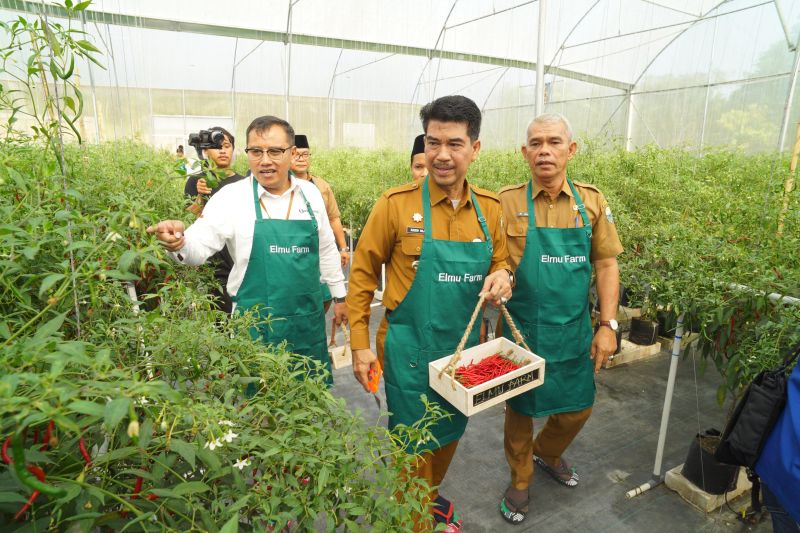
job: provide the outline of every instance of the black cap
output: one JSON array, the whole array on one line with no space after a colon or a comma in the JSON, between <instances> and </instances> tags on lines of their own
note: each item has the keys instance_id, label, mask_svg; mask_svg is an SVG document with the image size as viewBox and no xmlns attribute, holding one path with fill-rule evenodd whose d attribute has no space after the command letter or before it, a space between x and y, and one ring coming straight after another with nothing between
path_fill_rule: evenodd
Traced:
<instances>
[{"instance_id":1,"label":"black cap","mask_svg":"<svg viewBox=\"0 0 800 533\"><path fill-rule=\"evenodd\" d=\"M306 135L300 134L296 134L295 137L295 143L294 143L297 148L305 149L309 148L309 145L308 140Z\"/></svg>"},{"instance_id":2,"label":"black cap","mask_svg":"<svg viewBox=\"0 0 800 533\"><path fill-rule=\"evenodd\" d=\"M412 150L411 157L421 153L424 153L425 149L424 142L424 134L420 134L415 138Z\"/></svg>"}]
</instances>

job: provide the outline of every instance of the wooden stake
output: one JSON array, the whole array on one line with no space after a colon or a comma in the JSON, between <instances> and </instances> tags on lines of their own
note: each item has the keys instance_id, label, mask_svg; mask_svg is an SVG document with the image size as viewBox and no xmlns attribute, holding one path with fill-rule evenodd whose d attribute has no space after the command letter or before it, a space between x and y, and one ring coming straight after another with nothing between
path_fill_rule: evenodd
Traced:
<instances>
[{"instance_id":1,"label":"wooden stake","mask_svg":"<svg viewBox=\"0 0 800 533\"><path fill-rule=\"evenodd\" d=\"M786 214L789 206L790 194L794 188L795 177L798 159L798 155L800 154L800 123L799 121L796 136L796 140L793 151L790 166L790 171L784 183L783 204L778 219L777 236L782 236L783 232Z\"/></svg>"}]
</instances>

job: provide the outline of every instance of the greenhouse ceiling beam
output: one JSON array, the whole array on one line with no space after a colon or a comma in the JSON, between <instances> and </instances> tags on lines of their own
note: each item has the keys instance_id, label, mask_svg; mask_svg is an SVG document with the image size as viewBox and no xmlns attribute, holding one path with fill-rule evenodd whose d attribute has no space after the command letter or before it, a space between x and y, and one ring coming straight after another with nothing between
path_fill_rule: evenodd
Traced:
<instances>
[{"instance_id":1,"label":"greenhouse ceiling beam","mask_svg":"<svg viewBox=\"0 0 800 533\"><path fill-rule=\"evenodd\" d=\"M532 71L536 71L536 62L531 62L484 55L365 41L292 33L291 42L295 45L304 45L425 57L494 65ZM287 32L258 30L254 29L187 22L119 14L93 10L85 10L86 21L109 25L124 26L165 31L194 33L198 34L286 43L290 40ZM550 65L546 67L549 74L625 91L632 89L632 84L622 81L579 72ZM44 8L49 16L66 18L66 12L63 7L24 0L0 0L0 8L15 11L36 14Z\"/></svg>"}]
</instances>

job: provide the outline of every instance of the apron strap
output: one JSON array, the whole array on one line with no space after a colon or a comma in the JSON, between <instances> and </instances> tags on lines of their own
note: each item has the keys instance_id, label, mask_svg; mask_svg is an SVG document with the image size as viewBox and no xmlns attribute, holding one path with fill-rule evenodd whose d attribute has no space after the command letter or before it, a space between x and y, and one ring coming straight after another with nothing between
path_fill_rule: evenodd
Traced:
<instances>
[{"instance_id":1,"label":"apron strap","mask_svg":"<svg viewBox=\"0 0 800 533\"><path fill-rule=\"evenodd\" d=\"M578 209L580 215L588 238L591 239L592 237L592 228L587 214L585 210L585 206L581 198L572 181L567 177L567 181L574 196L576 201L576 205Z\"/></svg>"},{"instance_id":2,"label":"apron strap","mask_svg":"<svg viewBox=\"0 0 800 533\"><path fill-rule=\"evenodd\" d=\"M306 205L307 210L310 216L312 222L316 231L318 231L318 226L316 216L315 216L310 204L303 192L301 187L297 186L298 190L299 190L303 200Z\"/></svg>"},{"instance_id":3,"label":"apron strap","mask_svg":"<svg viewBox=\"0 0 800 533\"><path fill-rule=\"evenodd\" d=\"M263 218L261 207L259 201L259 196L257 191L258 189L258 185L257 181L253 175L252 180L253 198L254 202L256 217L256 221L261 221Z\"/></svg>"},{"instance_id":4,"label":"apron strap","mask_svg":"<svg viewBox=\"0 0 800 533\"><path fill-rule=\"evenodd\" d=\"M428 184L429 176L426 176L423 180L422 192L423 214L424 234L423 241L432 241L431 217L429 187ZM483 215L474 193L470 188L469 190L471 199L475 208L476 215L485 237L489 251L493 253L493 243L487 226L485 217Z\"/></svg>"}]
</instances>

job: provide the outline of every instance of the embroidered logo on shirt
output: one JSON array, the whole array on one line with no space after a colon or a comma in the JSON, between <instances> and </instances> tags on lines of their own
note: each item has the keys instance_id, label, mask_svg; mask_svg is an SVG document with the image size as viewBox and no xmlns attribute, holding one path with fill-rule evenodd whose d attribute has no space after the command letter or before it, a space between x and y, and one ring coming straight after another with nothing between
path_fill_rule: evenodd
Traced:
<instances>
[{"instance_id":1,"label":"embroidered logo on shirt","mask_svg":"<svg viewBox=\"0 0 800 533\"><path fill-rule=\"evenodd\" d=\"M412 227L408 226L410 227L407 227L406 232L409 234L424 234L424 228Z\"/></svg>"},{"instance_id":2,"label":"embroidered logo on shirt","mask_svg":"<svg viewBox=\"0 0 800 533\"><path fill-rule=\"evenodd\" d=\"M411 217L414 222L418 223L423 221L423 216L419 213L414 213Z\"/></svg>"}]
</instances>

